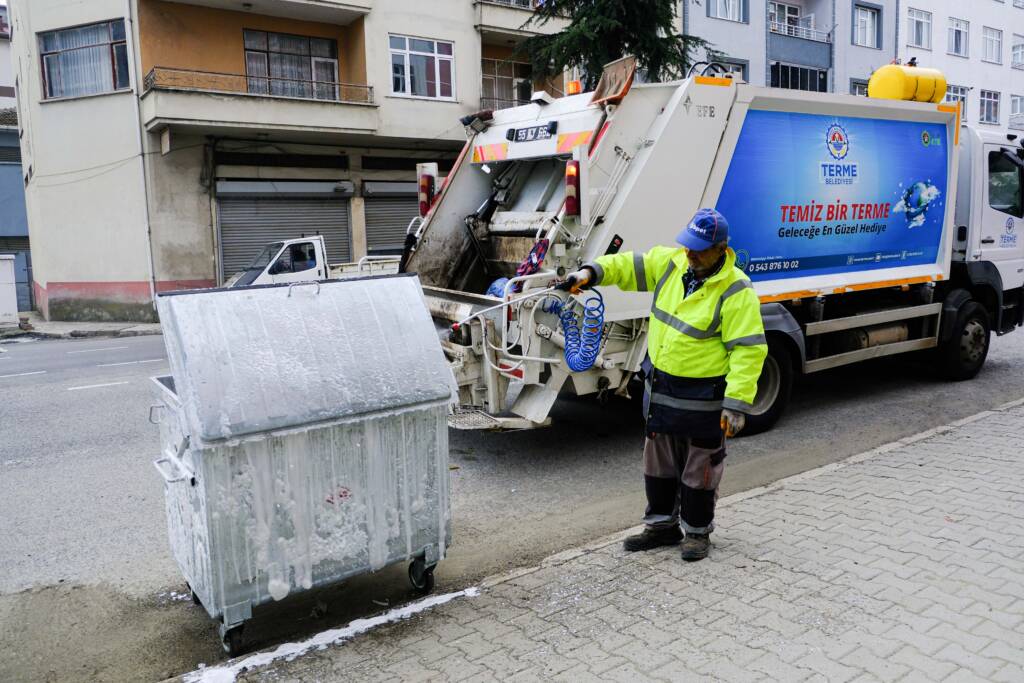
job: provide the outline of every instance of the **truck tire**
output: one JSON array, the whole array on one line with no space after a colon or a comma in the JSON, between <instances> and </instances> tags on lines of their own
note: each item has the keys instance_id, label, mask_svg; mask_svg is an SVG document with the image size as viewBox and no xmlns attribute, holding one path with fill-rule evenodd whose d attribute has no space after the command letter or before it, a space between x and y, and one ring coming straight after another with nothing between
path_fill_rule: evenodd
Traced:
<instances>
[{"instance_id":1,"label":"truck tire","mask_svg":"<svg viewBox=\"0 0 1024 683\"><path fill-rule=\"evenodd\" d=\"M747 414L745 426L738 436L748 436L765 432L772 428L786 410L790 399L794 377L794 364L792 355L783 342L769 337L768 352L758 384L758 388L753 410Z\"/></svg>"},{"instance_id":2,"label":"truck tire","mask_svg":"<svg viewBox=\"0 0 1024 683\"><path fill-rule=\"evenodd\" d=\"M958 310L950 338L937 349L938 371L948 380L961 381L973 378L978 374L986 359L990 344L991 332L990 318L986 310L979 302L971 300L965 303Z\"/></svg>"}]
</instances>

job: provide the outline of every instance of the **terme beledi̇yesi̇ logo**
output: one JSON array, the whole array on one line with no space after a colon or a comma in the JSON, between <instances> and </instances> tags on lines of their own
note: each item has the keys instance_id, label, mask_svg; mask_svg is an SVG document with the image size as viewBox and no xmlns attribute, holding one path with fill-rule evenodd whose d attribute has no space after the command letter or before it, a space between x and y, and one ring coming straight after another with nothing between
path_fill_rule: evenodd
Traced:
<instances>
[{"instance_id":1,"label":"terme beledi\u0307yesi\u0307 logo","mask_svg":"<svg viewBox=\"0 0 1024 683\"><path fill-rule=\"evenodd\" d=\"M827 149L831 159L820 163L820 180L827 185L851 185L857 182L858 174L858 164L846 160L850 150L850 138L846 129L839 121L834 121L826 129L825 141Z\"/></svg>"}]
</instances>

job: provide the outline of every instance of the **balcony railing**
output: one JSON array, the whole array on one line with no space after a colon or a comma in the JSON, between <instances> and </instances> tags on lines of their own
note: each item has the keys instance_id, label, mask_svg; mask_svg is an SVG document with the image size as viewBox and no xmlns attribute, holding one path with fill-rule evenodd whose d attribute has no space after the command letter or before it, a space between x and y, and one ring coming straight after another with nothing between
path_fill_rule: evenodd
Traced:
<instances>
[{"instance_id":1,"label":"balcony railing","mask_svg":"<svg viewBox=\"0 0 1024 683\"><path fill-rule=\"evenodd\" d=\"M530 103L529 101L508 99L485 97L481 97L481 110L497 110L525 105Z\"/></svg>"},{"instance_id":2,"label":"balcony railing","mask_svg":"<svg viewBox=\"0 0 1024 683\"><path fill-rule=\"evenodd\" d=\"M1024 113L1020 114L1010 114L1009 119L1008 128L1016 130L1024 130Z\"/></svg>"},{"instance_id":3,"label":"balcony railing","mask_svg":"<svg viewBox=\"0 0 1024 683\"><path fill-rule=\"evenodd\" d=\"M831 35L827 32L818 30L814 28L772 21L770 25L771 32L775 33L818 42L828 43L831 42Z\"/></svg>"},{"instance_id":4,"label":"balcony railing","mask_svg":"<svg viewBox=\"0 0 1024 683\"><path fill-rule=\"evenodd\" d=\"M208 72L161 67L154 67L144 78L144 90L182 90L223 94L232 94L317 101L369 104L373 103L373 86L346 83Z\"/></svg>"}]
</instances>

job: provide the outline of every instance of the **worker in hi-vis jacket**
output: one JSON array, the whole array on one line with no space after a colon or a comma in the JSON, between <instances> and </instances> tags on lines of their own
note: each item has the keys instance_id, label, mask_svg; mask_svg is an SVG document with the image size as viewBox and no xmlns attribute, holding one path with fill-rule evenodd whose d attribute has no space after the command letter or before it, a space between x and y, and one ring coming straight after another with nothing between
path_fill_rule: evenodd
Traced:
<instances>
[{"instance_id":1,"label":"worker in hi-vis jacket","mask_svg":"<svg viewBox=\"0 0 1024 683\"><path fill-rule=\"evenodd\" d=\"M724 216L711 209L700 209L676 239L681 247L655 247L643 254L627 252L602 256L567 277L564 286L576 291L598 285L614 285L626 291L653 291L653 300L648 333L648 357L644 360L645 379L644 406L646 434L643 456L647 503L644 532L625 538L624 549L631 552L682 542L682 559L693 562L708 556L718 487L724 470L725 438L741 431L755 395L767 348L759 302L749 279L736 265L736 254L728 245L729 226Z\"/></svg>"}]
</instances>

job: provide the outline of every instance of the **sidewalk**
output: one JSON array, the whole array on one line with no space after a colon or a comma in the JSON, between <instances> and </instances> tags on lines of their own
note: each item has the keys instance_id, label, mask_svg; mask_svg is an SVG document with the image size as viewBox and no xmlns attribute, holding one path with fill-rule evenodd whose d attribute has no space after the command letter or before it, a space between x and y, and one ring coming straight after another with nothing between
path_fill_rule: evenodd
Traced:
<instances>
[{"instance_id":1,"label":"sidewalk","mask_svg":"<svg viewBox=\"0 0 1024 683\"><path fill-rule=\"evenodd\" d=\"M0 341L22 337L31 337L49 339L60 339L94 337L124 337L161 334L160 323L114 322L78 322L46 321L36 312L30 312L28 316L33 329L28 331L23 330L16 326L0 326Z\"/></svg>"},{"instance_id":2,"label":"sidewalk","mask_svg":"<svg viewBox=\"0 0 1024 683\"><path fill-rule=\"evenodd\" d=\"M676 548L641 554L624 554L618 537L549 558L542 566L485 582L478 597L460 597L412 617L292 659L257 667L257 660L234 659L234 672L212 667L185 680L229 681L237 671L243 681L420 680L609 680L1024 681L1024 400L720 502L712 557L696 564L681 563Z\"/></svg>"}]
</instances>

